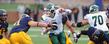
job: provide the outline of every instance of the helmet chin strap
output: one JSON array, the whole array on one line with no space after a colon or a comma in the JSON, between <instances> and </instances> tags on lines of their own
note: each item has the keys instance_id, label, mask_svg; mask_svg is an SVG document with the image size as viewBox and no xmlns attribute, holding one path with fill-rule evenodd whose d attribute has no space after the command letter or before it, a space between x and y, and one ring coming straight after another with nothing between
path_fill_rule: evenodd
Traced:
<instances>
[{"instance_id":1,"label":"helmet chin strap","mask_svg":"<svg viewBox=\"0 0 109 44\"><path fill-rule=\"evenodd\" d=\"M93 12L89 12L92 13L97 13L99 11L95 11Z\"/></svg>"},{"instance_id":2,"label":"helmet chin strap","mask_svg":"<svg viewBox=\"0 0 109 44\"><path fill-rule=\"evenodd\" d=\"M90 10L89 13L96 13L100 10L96 9L98 10Z\"/></svg>"},{"instance_id":3,"label":"helmet chin strap","mask_svg":"<svg viewBox=\"0 0 109 44\"><path fill-rule=\"evenodd\" d=\"M5 20L0 19L0 22L5 22Z\"/></svg>"}]
</instances>

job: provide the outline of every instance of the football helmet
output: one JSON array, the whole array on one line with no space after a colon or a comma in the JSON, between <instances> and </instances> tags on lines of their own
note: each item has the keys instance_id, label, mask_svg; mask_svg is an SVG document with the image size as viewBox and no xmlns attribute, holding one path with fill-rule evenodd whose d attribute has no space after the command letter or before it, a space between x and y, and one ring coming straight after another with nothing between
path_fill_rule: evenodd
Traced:
<instances>
[{"instance_id":1,"label":"football helmet","mask_svg":"<svg viewBox=\"0 0 109 44\"><path fill-rule=\"evenodd\" d=\"M99 11L99 7L96 5L91 5L89 9L89 13L95 13Z\"/></svg>"}]
</instances>

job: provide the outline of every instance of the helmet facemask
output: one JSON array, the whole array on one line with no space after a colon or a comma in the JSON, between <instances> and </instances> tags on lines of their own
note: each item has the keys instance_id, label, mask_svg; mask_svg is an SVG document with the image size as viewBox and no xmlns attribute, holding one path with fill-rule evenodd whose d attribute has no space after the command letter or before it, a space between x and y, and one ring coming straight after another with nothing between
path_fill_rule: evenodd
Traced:
<instances>
[{"instance_id":1,"label":"helmet facemask","mask_svg":"<svg viewBox=\"0 0 109 44\"><path fill-rule=\"evenodd\" d=\"M91 5L89 9L89 13L95 13L99 11L99 7L96 5Z\"/></svg>"},{"instance_id":2,"label":"helmet facemask","mask_svg":"<svg viewBox=\"0 0 109 44\"><path fill-rule=\"evenodd\" d=\"M7 19L7 14L5 10L0 10L0 20L2 21L6 21Z\"/></svg>"}]
</instances>

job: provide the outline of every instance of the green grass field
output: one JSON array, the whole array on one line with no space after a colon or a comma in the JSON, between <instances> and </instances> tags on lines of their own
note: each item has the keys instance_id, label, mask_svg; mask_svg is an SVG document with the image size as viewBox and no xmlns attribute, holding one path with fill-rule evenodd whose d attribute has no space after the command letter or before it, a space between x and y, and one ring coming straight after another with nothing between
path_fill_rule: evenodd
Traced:
<instances>
[{"instance_id":1,"label":"green grass field","mask_svg":"<svg viewBox=\"0 0 109 44\"><path fill-rule=\"evenodd\" d=\"M0 3L0 9L4 9L8 11L16 11L18 6L19 5L21 4L15 4L17 3L13 4L4 3ZM33 5L35 4L29 4L29 8L31 8L33 10L35 6Z\"/></svg>"},{"instance_id":2,"label":"green grass field","mask_svg":"<svg viewBox=\"0 0 109 44\"><path fill-rule=\"evenodd\" d=\"M48 44L48 35L41 35L40 33L40 29L42 28L36 27L31 27L28 32L28 33L32 39L33 43L36 44ZM79 40L77 44L83 44L87 44L88 40L88 37L86 36L82 36ZM84 26L85 27L77 28L76 28L75 32L76 30L76 32L80 30L87 29L88 26ZM13 26L11 23L9 26L9 31ZM71 35L72 42L75 44L77 43L75 43L73 41L73 37ZM63 28L68 29L66 27ZM65 31L67 31L66 29Z\"/></svg>"}]
</instances>

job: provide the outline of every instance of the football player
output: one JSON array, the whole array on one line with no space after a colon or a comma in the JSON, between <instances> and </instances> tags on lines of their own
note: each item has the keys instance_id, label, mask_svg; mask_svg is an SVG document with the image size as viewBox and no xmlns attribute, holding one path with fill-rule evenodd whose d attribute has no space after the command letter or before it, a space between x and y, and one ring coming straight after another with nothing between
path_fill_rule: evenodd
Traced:
<instances>
[{"instance_id":1,"label":"football player","mask_svg":"<svg viewBox=\"0 0 109 44\"><path fill-rule=\"evenodd\" d=\"M33 44L31 39L29 35L27 33L29 29L31 26L42 27L49 27L51 25L41 22L37 22L33 21L31 17L30 18L31 10L28 8L23 7L25 6L20 6L18 7L19 17L20 17L18 21L16 22L14 27L12 29L10 33L10 40L12 44Z\"/></svg>"},{"instance_id":2,"label":"football player","mask_svg":"<svg viewBox=\"0 0 109 44\"><path fill-rule=\"evenodd\" d=\"M8 38L8 24L6 20L7 20L7 15L6 10L2 9L0 9L0 44L10 44L10 41L6 38Z\"/></svg>"},{"instance_id":3,"label":"football player","mask_svg":"<svg viewBox=\"0 0 109 44\"><path fill-rule=\"evenodd\" d=\"M56 9L52 10L54 9L52 9L49 10L48 13L43 15L42 18L45 22L48 22L46 21L51 22L56 25L57 25L56 28L53 28L49 30L51 32L49 34L50 44L72 44L72 42L68 36L64 31L64 26L62 25L66 24L68 28L69 28L72 33L73 33L73 29L75 28L71 27L70 21L69 20L65 14L66 14L66 12L63 8L59 8L59 9L54 10ZM53 15L55 17L50 17ZM47 14L50 13L51 13L51 15ZM52 8L53 7L52 5L51 9ZM50 8L49 6L48 10Z\"/></svg>"},{"instance_id":4,"label":"football player","mask_svg":"<svg viewBox=\"0 0 109 44\"><path fill-rule=\"evenodd\" d=\"M108 44L109 44L109 37L108 33L109 35L108 31L109 32L108 28L106 24L106 21L108 17L108 15L106 11L99 11L99 7L96 5L91 5L89 10L90 14L87 14L83 20L81 22L77 23L77 27L79 27L83 26L87 24L88 24L91 26L87 29L89 30L84 30L77 34L78 35L74 37L76 37L75 40L77 40L80 36L81 34L88 35L90 39L91 40L87 43L90 44L104 44L105 40L107 43ZM75 35L76 35L76 34L75 33Z\"/></svg>"}]
</instances>

